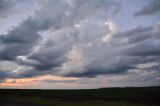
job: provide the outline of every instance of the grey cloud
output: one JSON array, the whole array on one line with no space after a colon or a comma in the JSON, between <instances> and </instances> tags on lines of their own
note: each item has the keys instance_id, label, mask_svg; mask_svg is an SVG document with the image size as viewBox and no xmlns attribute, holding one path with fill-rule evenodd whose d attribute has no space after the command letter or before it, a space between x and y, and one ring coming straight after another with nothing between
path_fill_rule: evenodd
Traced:
<instances>
[{"instance_id":1,"label":"grey cloud","mask_svg":"<svg viewBox=\"0 0 160 106\"><path fill-rule=\"evenodd\" d=\"M1 46L0 44L1 49L0 50L0 59L3 60L14 60L17 56L21 55L25 55L29 53L31 50L31 49L36 43L40 37L40 36L37 31L38 30L34 25L32 22L32 19L28 18L28 19L24 21L18 26L12 30L10 31L6 34L0 35L0 42Z\"/></svg>"},{"instance_id":2,"label":"grey cloud","mask_svg":"<svg viewBox=\"0 0 160 106\"><path fill-rule=\"evenodd\" d=\"M39 35L38 36L38 31L44 30L48 28L50 25L49 23L45 21L46 22L41 23L41 21L35 19L35 18L30 17L26 20L25 20L12 30L7 33L8 34L2 35L0 37L1 42L5 44L8 43L6 44L11 43L22 43L20 44L25 43L23 44L27 43L30 43L35 41L35 39L38 39Z\"/></svg>"},{"instance_id":3,"label":"grey cloud","mask_svg":"<svg viewBox=\"0 0 160 106\"><path fill-rule=\"evenodd\" d=\"M57 28L59 29L63 27L66 27L74 25L74 24L86 19L88 19L91 17L95 17L100 16L98 17L102 16L103 18L109 15L110 14L114 14L119 12L121 7L121 5L119 2L115 2L106 0L101 0L101 2L100 2L96 0L95 1L89 0L72 0L68 1L62 0L53 0L55 1L50 0L46 2L45 2L40 11L37 11L38 16L35 16L37 19L47 20L51 23L52 23L52 25L56 30ZM52 13L54 14L51 14Z\"/></svg>"},{"instance_id":4,"label":"grey cloud","mask_svg":"<svg viewBox=\"0 0 160 106\"><path fill-rule=\"evenodd\" d=\"M71 48L72 45L74 41L72 39L71 41L72 33L71 31L71 35L67 37L65 33L66 33L66 29L65 31L60 33L61 34L56 34L48 39L45 43L45 44L41 46L38 50L27 58L29 60L27 61L19 61L18 63L34 67L36 69L34 70L46 71L51 70L56 67L60 67L62 63L66 62L67 61L66 54ZM63 41L65 38L65 42ZM55 38L57 37L58 39Z\"/></svg>"},{"instance_id":5,"label":"grey cloud","mask_svg":"<svg viewBox=\"0 0 160 106\"><path fill-rule=\"evenodd\" d=\"M43 80L43 82L54 83L77 83L75 82L79 80L77 80Z\"/></svg>"},{"instance_id":6,"label":"grey cloud","mask_svg":"<svg viewBox=\"0 0 160 106\"><path fill-rule=\"evenodd\" d=\"M126 66L128 65L124 66L120 66L114 67L111 69L104 68L103 70L103 67L97 67L93 68L93 67L87 69L87 67L85 72L75 73L77 72L73 73L69 73L63 76L72 77L86 77L93 78L99 75L104 75L108 74L113 75L118 75L125 74L126 73L128 69L134 69L134 67L130 66Z\"/></svg>"},{"instance_id":7,"label":"grey cloud","mask_svg":"<svg viewBox=\"0 0 160 106\"><path fill-rule=\"evenodd\" d=\"M0 83L4 81L5 79L10 78L17 78L17 75L13 73L9 70L4 70L0 68Z\"/></svg>"},{"instance_id":8,"label":"grey cloud","mask_svg":"<svg viewBox=\"0 0 160 106\"><path fill-rule=\"evenodd\" d=\"M122 74L126 73L130 69L136 69L137 65L142 63L154 61L159 61L159 48L160 42L159 31L152 26L148 27L140 27L126 31L112 34L108 26L104 25L107 16L116 12L118 7L120 8L118 3L113 2L105 0L100 1L92 0L71 0L70 2L63 0L52 0L50 1L44 1L44 3L40 10L36 10L35 15L30 17L24 21L12 30L6 34L0 35L0 60L6 60L15 61L21 66L29 67L30 69L23 70L24 68L18 71L15 77L30 77L47 74L51 74L64 76L83 77L95 77L99 75L111 74ZM46 40L44 44L38 44L44 41L41 36L39 32L48 31L52 34L48 35L43 35ZM103 42L102 39L105 36L109 36L111 33L111 37L110 42ZM17 60L18 56L24 56L26 59L18 59ZM34 48L38 48L38 49L34 51Z\"/></svg>"},{"instance_id":9,"label":"grey cloud","mask_svg":"<svg viewBox=\"0 0 160 106\"><path fill-rule=\"evenodd\" d=\"M56 29L60 29L60 28L65 26L65 24L69 24L70 25L74 24L75 20L80 20L85 19L81 17L77 18L76 16L83 16L88 17L88 13L92 13L92 15L95 15L95 13L91 12L94 8L97 8L96 4L97 6L98 4L98 11L100 11L104 12L103 8L107 8L108 11L110 9L105 5L107 5L110 7L114 6L114 2L109 2L107 1L103 3L95 1L96 2L91 1L87 1L87 5L86 4L83 0L81 1L74 1L70 2L73 3L73 7L69 5L70 4L65 1L61 0L56 0L52 1L49 1L45 2L41 9L36 11L36 15L34 17L30 17L26 20L25 20L19 25L12 30L8 32L8 33L4 35L0 35L1 50L0 51L0 58L3 59L11 60L15 59L15 57L19 55L23 55L27 54L30 50L29 49L33 47L35 44L35 43L40 36L38 33L40 31L49 29L50 26L54 27ZM68 13L72 14L67 17L66 15L66 12L70 12ZM82 2L80 4L76 3L78 2ZM88 12L86 13L85 13L87 9ZM113 5L108 5L108 3ZM75 8L74 5L74 4L76 4ZM88 10L88 7L89 8L91 9ZM11 48L11 52L9 52L10 50ZM90 3L90 6L87 6L89 5ZM15 50L15 51L12 50L16 49ZM13 55L12 53L13 51Z\"/></svg>"},{"instance_id":10,"label":"grey cloud","mask_svg":"<svg viewBox=\"0 0 160 106\"><path fill-rule=\"evenodd\" d=\"M4 79L6 79L6 77L10 77L10 75L6 72L5 72L0 69L0 82L3 82Z\"/></svg>"},{"instance_id":11,"label":"grey cloud","mask_svg":"<svg viewBox=\"0 0 160 106\"><path fill-rule=\"evenodd\" d=\"M160 39L159 35L160 33L159 31L154 31L156 30L152 27L147 27L145 28L139 27L136 28L131 31L128 31L122 34L121 36L128 39L127 40L126 44L125 42L123 45L125 44L126 46L125 50L122 52L127 54L129 55L136 56L159 56L160 54L159 45L158 47ZM126 35L130 35L127 37L126 36Z\"/></svg>"},{"instance_id":12,"label":"grey cloud","mask_svg":"<svg viewBox=\"0 0 160 106\"><path fill-rule=\"evenodd\" d=\"M153 61L159 61L159 47L158 49L159 43L159 31L155 31L155 27L139 27L123 32L118 33L114 35L112 40L109 45L101 41L101 38L106 34L104 33L108 33L108 30L104 31L103 32L103 27L97 26L97 24L91 26L92 31L89 31L88 27L83 27L85 28L79 29L78 35L74 36L73 37L71 33L67 38L66 35L61 33L56 36L50 37L50 38L45 44L45 46L41 47L38 51L29 57L29 59L36 61L37 61L41 64L32 64L28 65L31 66L38 70L45 70L46 72L47 73L60 75L68 77L96 77L97 75L114 74L114 75L119 74L125 74L128 70L133 69L137 69L136 65ZM62 67L62 64L64 64L70 61L66 56L67 53L73 49L72 46L76 46L82 53L83 59L82 61L84 61L82 66L77 66L79 67L74 68L74 63L71 64L71 69L67 69L72 71L65 74L65 70L61 69L57 69L55 72L55 67ZM88 46L88 43L94 44L94 46ZM98 31L93 28L101 30L101 33L97 32ZM118 41L123 41L124 39L128 39L124 42L120 42ZM80 69L83 68L81 71L75 71ZM64 38L65 38L65 42L62 42ZM57 73L62 72L62 75ZM27 62L23 63L27 65ZM68 33L68 31L63 31ZM58 37L58 40L55 38ZM88 21L86 24L88 25ZM58 60L60 59L61 61ZM59 64L54 64L57 63Z\"/></svg>"},{"instance_id":13,"label":"grey cloud","mask_svg":"<svg viewBox=\"0 0 160 106\"><path fill-rule=\"evenodd\" d=\"M98 75L111 74L123 74L127 72L128 70L133 69L137 69L136 65L143 63L151 62L155 61L159 61L160 53L159 45L160 45L159 31L155 31L155 27L138 27L127 31L118 33L114 35L112 40L109 46L105 45L103 45L99 46L100 42L96 44L94 42L94 46L86 49L82 48L83 53L87 53L83 56L86 56L88 63L84 66L84 70L80 72L72 72L67 74L66 76L79 77L94 77ZM156 67L156 71L158 67ZM150 70L149 67L148 70Z\"/></svg>"},{"instance_id":14,"label":"grey cloud","mask_svg":"<svg viewBox=\"0 0 160 106\"><path fill-rule=\"evenodd\" d=\"M28 7L31 9L35 9L36 5L35 7L34 3L35 5L37 1L27 0L28 1L22 0L0 0L0 19L9 18L7 17L12 17L13 15L17 15L17 16L21 14L22 16L22 14L26 14L27 9L28 11L32 11L26 8L29 6L31 6L34 8Z\"/></svg>"},{"instance_id":15,"label":"grey cloud","mask_svg":"<svg viewBox=\"0 0 160 106\"><path fill-rule=\"evenodd\" d=\"M8 15L16 11L14 7L15 3L13 1L7 0L0 0L0 17L3 18L7 17Z\"/></svg>"},{"instance_id":16,"label":"grey cloud","mask_svg":"<svg viewBox=\"0 0 160 106\"><path fill-rule=\"evenodd\" d=\"M75 22L79 22L89 18L92 17L96 17L100 14L108 14L104 12L115 10L118 4L113 2L105 1L105 0L101 2L95 1L90 1L90 0L86 2L82 0L78 1L71 1L71 4L68 3L62 0L59 0L55 1L50 1L44 2L44 4L41 8L41 9L36 11L36 15L34 17L30 17L26 20L20 25L11 31L6 35L2 35L1 38L1 42L6 46L2 51L1 55L1 59L6 59L10 60L14 59L18 56L20 55L24 55L28 54L31 50L31 49L36 43L40 37L41 36L37 33L42 30L47 30L51 26L54 31L61 29L66 29L66 25L69 27L74 27ZM67 61L65 56L66 54L72 46L70 45L75 41L70 41L70 38L66 38L65 32L64 30L62 40L55 44L52 39L49 41L35 53L28 57L28 59L38 62L35 64L31 64L27 62L21 62L18 64L23 64L28 65L33 67L37 70L46 70L53 69L51 68L62 66L60 65L66 61ZM8 52L11 48L10 44L16 45L12 47L12 51L14 48L16 51L4 54L8 49ZM71 37L75 36L76 32L75 30L66 33L69 33ZM98 8L96 12L92 11L94 8ZM49 47L49 42L53 42L54 43L50 45ZM27 34L23 36L22 37L22 33ZM64 43L63 39L67 39ZM66 11L69 15L66 16ZM62 35L62 33L61 32L59 36ZM112 6L114 9L111 10ZM55 14L50 14L53 13ZM79 16L81 17L76 17Z\"/></svg>"},{"instance_id":17,"label":"grey cloud","mask_svg":"<svg viewBox=\"0 0 160 106\"><path fill-rule=\"evenodd\" d=\"M150 70L159 71L160 68L160 64L156 65L145 69Z\"/></svg>"},{"instance_id":18,"label":"grey cloud","mask_svg":"<svg viewBox=\"0 0 160 106\"><path fill-rule=\"evenodd\" d=\"M160 1L158 0L152 0L151 2L143 7L133 15L136 17L146 15L152 15L156 13L160 13Z\"/></svg>"},{"instance_id":19,"label":"grey cloud","mask_svg":"<svg viewBox=\"0 0 160 106\"><path fill-rule=\"evenodd\" d=\"M156 44L150 44L142 43L144 44L139 44L134 46L134 47L129 48L127 52L126 50L126 54L134 56L159 56L160 54L159 46Z\"/></svg>"}]
</instances>

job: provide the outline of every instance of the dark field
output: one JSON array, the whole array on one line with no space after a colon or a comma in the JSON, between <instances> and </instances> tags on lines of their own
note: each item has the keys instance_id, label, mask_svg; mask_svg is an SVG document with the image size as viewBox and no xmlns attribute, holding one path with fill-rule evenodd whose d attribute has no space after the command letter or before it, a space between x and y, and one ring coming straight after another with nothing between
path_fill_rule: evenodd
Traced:
<instances>
[{"instance_id":1,"label":"dark field","mask_svg":"<svg viewBox=\"0 0 160 106\"><path fill-rule=\"evenodd\" d=\"M129 87L131 88L105 88L97 89L77 90L40 90L12 89L0 89L0 106L160 106L160 101L159 99L160 95L159 90L160 92L160 87L141 87L135 88Z\"/></svg>"}]
</instances>

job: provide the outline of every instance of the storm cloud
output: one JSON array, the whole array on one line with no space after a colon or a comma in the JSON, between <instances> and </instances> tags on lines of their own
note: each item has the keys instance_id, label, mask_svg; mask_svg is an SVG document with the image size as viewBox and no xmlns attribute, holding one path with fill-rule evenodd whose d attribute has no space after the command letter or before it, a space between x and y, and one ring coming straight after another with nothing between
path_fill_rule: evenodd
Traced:
<instances>
[{"instance_id":1,"label":"storm cloud","mask_svg":"<svg viewBox=\"0 0 160 106\"><path fill-rule=\"evenodd\" d=\"M121 31L121 29L117 23L114 18L122 11L121 2L105 0L97 1L99 0L67 0L49 0L45 1L39 1L39 7L35 10L33 15L29 16L16 26L14 27L6 33L0 35L0 61L6 61L10 62L14 64L11 69L7 69L5 64L3 69L0 68L0 80L2 81L8 78L29 78L37 76L48 75L48 74L58 76L69 77L84 78L96 78L100 76L126 75L131 74L130 71L133 70L150 70L159 73L160 57L160 51L159 47L160 43L160 23L159 21L154 24L146 26L141 25ZM134 14L137 16L152 14L159 10L159 1L154 0L149 4L141 8L141 10ZM4 2L0 8L8 7L5 11L10 11L12 7L8 1L2 1L0 2ZM144 64L149 64L154 61L155 65L149 67L145 66L142 68L138 66ZM0 10L1 17L4 17L3 10ZM155 74L150 78L157 77ZM10 12L6 12L5 16ZM48 82L54 82L53 80ZM140 72L144 73L143 71Z\"/></svg>"}]
</instances>

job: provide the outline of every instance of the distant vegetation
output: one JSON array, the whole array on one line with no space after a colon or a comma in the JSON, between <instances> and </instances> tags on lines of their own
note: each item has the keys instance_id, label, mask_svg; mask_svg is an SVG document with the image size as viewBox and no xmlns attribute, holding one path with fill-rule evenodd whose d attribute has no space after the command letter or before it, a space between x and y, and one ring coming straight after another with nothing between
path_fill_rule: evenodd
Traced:
<instances>
[{"instance_id":1,"label":"distant vegetation","mask_svg":"<svg viewBox=\"0 0 160 106\"><path fill-rule=\"evenodd\" d=\"M11 104L14 104L14 106L22 106L20 105L27 106L76 106L159 106L160 104L159 100L160 96L160 87L130 87L126 88L102 88L98 89L72 90L47 90L33 89L27 90L29 89L0 89L0 101L1 101L0 105L2 104L6 104L9 106L11 106Z\"/></svg>"}]
</instances>

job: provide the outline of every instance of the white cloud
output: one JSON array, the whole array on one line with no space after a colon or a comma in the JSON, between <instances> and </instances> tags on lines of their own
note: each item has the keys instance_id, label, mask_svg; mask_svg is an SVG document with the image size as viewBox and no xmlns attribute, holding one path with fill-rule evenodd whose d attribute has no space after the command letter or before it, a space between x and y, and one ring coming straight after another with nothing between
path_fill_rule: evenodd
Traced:
<instances>
[{"instance_id":1,"label":"white cloud","mask_svg":"<svg viewBox=\"0 0 160 106\"><path fill-rule=\"evenodd\" d=\"M159 62L150 62L148 63L139 64L138 63L137 68L143 69L151 67L156 66L160 64Z\"/></svg>"},{"instance_id":2,"label":"white cloud","mask_svg":"<svg viewBox=\"0 0 160 106\"><path fill-rule=\"evenodd\" d=\"M105 22L105 26L108 27L110 32L102 38L102 41L105 42L109 43L111 40L114 34L116 34L118 32L118 28L117 25L113 20L109 19Z\"/></svg>"}]
</instances>

